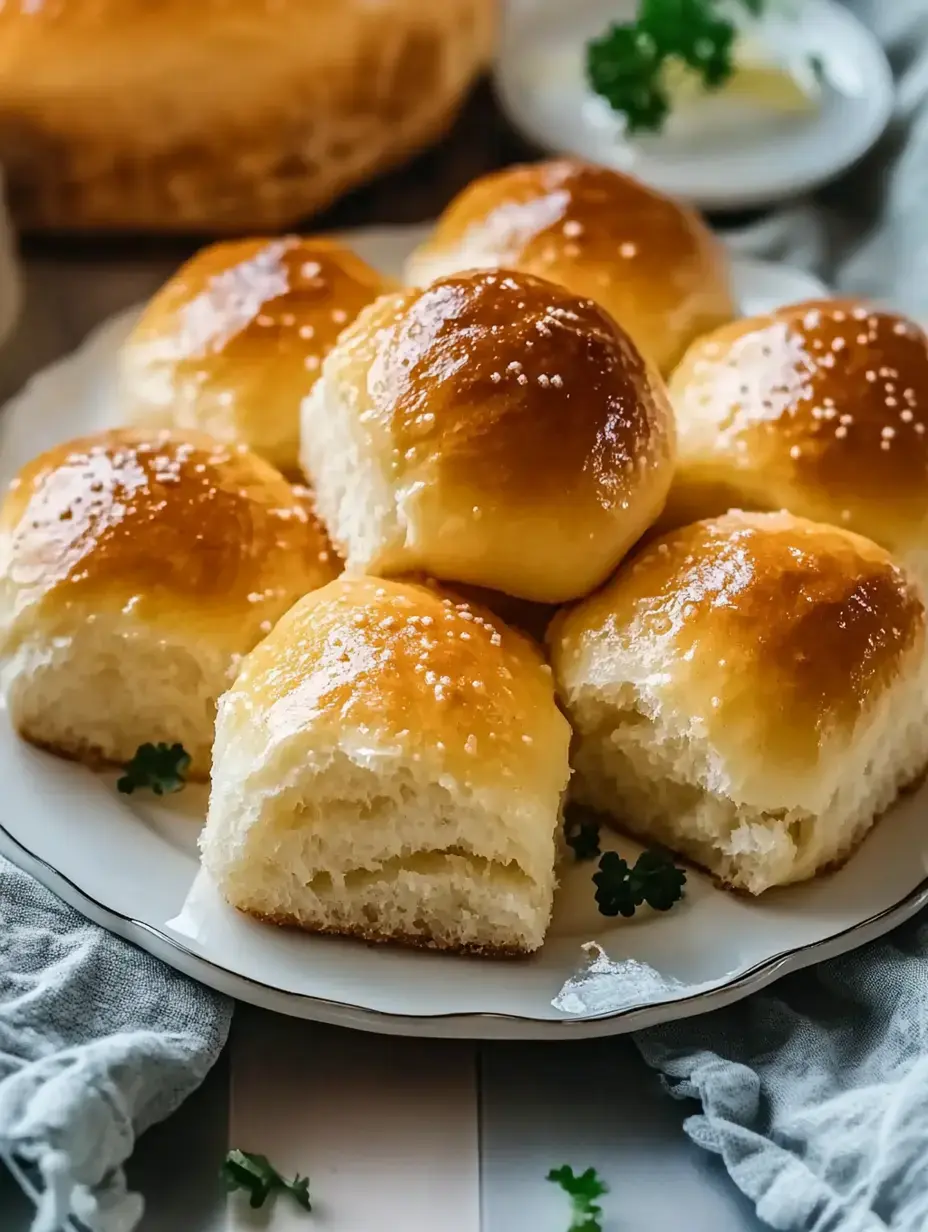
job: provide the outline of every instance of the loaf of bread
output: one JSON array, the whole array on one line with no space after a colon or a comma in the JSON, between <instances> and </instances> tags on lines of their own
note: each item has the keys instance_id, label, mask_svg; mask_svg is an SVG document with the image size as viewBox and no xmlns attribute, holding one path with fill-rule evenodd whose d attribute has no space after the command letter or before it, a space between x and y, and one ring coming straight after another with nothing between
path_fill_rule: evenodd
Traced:
<instances>
[{"instance_id":1,"label":"loaf of bread","mask_svg":"<svg viewBox=\"0 0 928 1232\"><path fill-rule=\"evenodd\" d=\"M303 467L316 490L319 512L350 573L398 575L420 572L445 581L472 585L549 605L580 597L599 585L660 512L672 477L674 449L673 418L663 383L619 325L596 305L532 275L500 271L453 275L421 290L382 297L362 312L325 359L321 376L304 404L301 446Z\"/></svg>"},{"instance_id":2,"label":"loaf of bread","mask_svg":"<svg viewBox=\"0 0 928 1232\"><path fill-rule=\"evenodd\" d=\"M298 476L300 405L318 378L322 361L343 329L365 305L394 286L340 243L326 238L289 236L277 239L244 239L207 246L183 266L150 301L121 351L122 409L127 422L143 426L201 430L226 444L245 444L290 476Z\"/></svg>"},{"instance_id":3,"label":"loaf of bread","mask_svg":"<svg viewBox=\"0 0 928 1232\"><path fill-rule=\"evenodd\" d=\"M864 838L876 819L928 766L928 674L925 666L925 608L914 584L883 549L854 533L787 515L733 513L674 531L636 553L602 591L555 619L548 636L559 693L574 729L572 794L646 842L660 843L708 870L724 884L756 894L774 886L806 879L843 861Z\"/></svg>"},{"instance_id":4,"label":"loaf of bread","mask_svg":"<svg viewBox=\"0 0 928 1232\"><path fill-rule=\"evenodd\" d=\"M429 587L369 578L341 579L299 601L246 660L234 685L219 705L208 821L201 837L203 863L230 904L259 918L312 931L484 954L522 954L540 947L551 915L559 808L568 777L569 729L555 702L550 670L530 642L478 608Z\"/></svg>"},{"instance_id":5,"label":"loaf of bread","mask_svg":"<svg viewBox=\"0 0 928 1232\"><path fill-rule=\"evenodd\" d=\"M493 35L495 0L120 0L49 0L0 5L0 149L16 221L27 230L261 231L290 227L343 193L429 144L448 128L468 87L490 57Z\"/></svg>"},{"instance_id":6,"label":"loaf of bread","mask_svg":"<svg viewBox=\"0 0 928 1232\"><path fill-rule=\"evenodd\" d=\"M781 509L862 533L892 551L924 584L928 579L928 339L920 326L896 314L855 300L800 303L774 313L731 323L695 343L672 377L671 392L678 423L679 449L678 469L663 521L668 526L718 514L732 507L766 510Z\"/></svg>"},{"instance_id":7,"label":"loaf of bread","mask_svg":"<svg viewBox=\"0 0 928 1232\"><path fill-rule=\"evenodd\" d=\"M666 374L694 339L735 315L725 248L696 213L630 177L607 168L564 159L507 168L473 181L447 208L429 239L414 253L407 267L408 282L423 286L440 277L468 269L504 267L524 271L561 284L576 295L594 299L626 329L646 356Z\"/></svg>"},{"instance_id":8,"label":"loaf of bread","mask_svg":"<svg viewBox=\"0 0 928 1232\"><path fill-rule=\"evenodd\" d=\"M0 510L0 652L11 719L22 736L55 752L92 763L126 763L142 743L181 743L192 757L191 777L208 777L217 699L233 680L240 661L297 598L334 577L339 567L304 500L272 467L241 447L222 446L204 436L121 430L80 439L47 451L21 470Z\"/></svg>"}]
</instances>

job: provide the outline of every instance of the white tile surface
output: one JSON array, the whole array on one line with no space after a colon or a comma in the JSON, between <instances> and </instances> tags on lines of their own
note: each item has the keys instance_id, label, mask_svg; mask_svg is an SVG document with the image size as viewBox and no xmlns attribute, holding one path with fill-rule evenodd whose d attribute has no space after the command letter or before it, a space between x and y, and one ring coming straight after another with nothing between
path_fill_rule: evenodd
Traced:
<instances>
[{"instance_id":1,"label":"white tile surface","mask_svg":"<svg viewBox=\"0 0 928 1232\"><path fill-rule=\"evenodd\" d=\"M440 1214L440 1232L480 1232L476 1066L473 1045L363 1035L288 1019L242 1007L236 1020L231 1047L230 1145L267 1155L282 1173L310 1175L316 1226L334 1232L436 1232L436 1215ZM230 1203L229 1232L245 1232L260 1227L272 1232L306 1232L306 1215L291 1202L279 1201L268 1221L233 1199Z\"/></svg>"},{"instance_id":2,"label":"white tile surface","mask_svg":"<svg viewBox=\"0 0 928 1232\"><path fill-rule=\"evenodd\" d=\"M679 1104L661 1090L657 1076L647 1069L630 1040L620 1038L579 1044L491 1045L481 1054L482 1148L484 1214L482 1232L564 1232L569 1223L567 1200L545 1178L549 1169L568 1163L577 1173L593 1165L611 1189L602 1201L605 1232L761 1232L752 1208L731 1183L719 1161L692 1145L682 1132L682 1121L697 1106Z\"/></svg>"}]
</instances>

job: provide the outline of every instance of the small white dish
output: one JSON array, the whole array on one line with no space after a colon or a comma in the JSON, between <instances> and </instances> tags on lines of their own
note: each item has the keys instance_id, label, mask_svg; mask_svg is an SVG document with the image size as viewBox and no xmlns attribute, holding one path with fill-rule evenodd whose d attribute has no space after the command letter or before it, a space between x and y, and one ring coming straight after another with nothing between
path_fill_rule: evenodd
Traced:
<instances>
[{"instance_id":1,"label":"small white dish","mask_svg":"<svg viewBox=\"0 0 928 1232\"><path fill-rule=\"evenodd\" d=\"M536 957L521 963L471 960L310 936L258 924L229 909L199 871L195 842L205 810L205 788L192 786L167 800L117 794L114 774L99 776L23 743L0 711L0 850L96 922L141 946L192 977L243 1000L300 1017L383 1032L447 1037L563 1039L613 1034L714 1008L763 986L781 974L861 944L911 915L928 900L928 834L923 821L928 788L898 803L847 866L832 876L755 902L720 891L706 878L691 872L685 901L667 915L647 914L628 922L605 919L596 911L589 863L566 868L549 939ZM39 374L4 410L0 438L0 483L6 482L25 461L53 444L118 422L115 375L117 350L138 316L134 308L103 325L76 353ZM825 290L793 270L735 258L734 282L743 310L762 311ZM363 258L395 277L424 228L398 228L344 236ZM620 966L587 978L586 942L597 942ZM612 837L608 843L629 856L640 848Z\"/></svg>"},{"instance_id":2,"label":"small white dish","mask_svg":"<svg viewBox=\"0 0 928 1232\"><path fill-rule=\"evenodd\" d=\"M584 49L588 40L602 34L611 22L630 20L637 8L636 0L581 0L567 5L560 0L542 0L518 8L507 21L495 73L497 96L512 122L527 138L547 151L573 154L632 173L657 188L709 211L731 211L767 205L804 193L840 174L871 148L887 126L895 103L892 73L880 44L859 20L835 0L802 0L794 26L774 25L774 32L822 61L825 83L820 109L807 115L758 117L752 125L709 127L704 131L624 138L619 121L585 84Z\"/></svg>"}]
</instances>

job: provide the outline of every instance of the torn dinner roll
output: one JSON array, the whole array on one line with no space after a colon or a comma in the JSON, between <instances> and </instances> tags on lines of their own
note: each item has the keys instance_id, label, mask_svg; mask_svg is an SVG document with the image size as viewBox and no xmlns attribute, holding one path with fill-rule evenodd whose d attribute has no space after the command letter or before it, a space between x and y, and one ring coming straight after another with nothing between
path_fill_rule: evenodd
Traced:
<instances>
[{"instance_id":1,"label":"torn dinner roll","mask_svg":"<svg viewBox=\"0 0 928 1232\"><path fill-rule=\"evenodd\" d=\"M666 846L704 868L726 885L756 894L775 886L806 879L846 859L903 789L920 777L928 763L928 683L925 654L925 609L913 582L883 549L856 534L789 515L733 513L676 530L642 549L594 596L557 617L547 635L559 693L574 730L572 795L638 838Z\"/></svg>"},{"instance_id":2,"label":"torn dinner roll","mask_svg":"<svg viewBox=\"0 0 928 1232\"><path fill-rule=\"evenodd\" d=\"M94 764L127 762L143 743L181 743L192 758L191 777L208 777L217 699L234 678L241 659L298 597L334 578L339 567L321 527L289 483L268 464L242 447L221 445L204 435L117 429L76 440L46 451L21 470L0 508L0 655L10 717L21 736L54 752Z\"/></svg>"},{"instance_id":3,"label":"torn dinner roll","mask_svg":"<svg viewBox=\"0 0 928 1232\"><path fill-rule=\"evenodd\" d=\"M321 932L463 952L521 955L541 946L551 914L559 809L568 778L569 726L555 703L551 673L531 642L479 608L426 587L396 581L343 577L299 602L245 661L236 683L220 702L208 819L201 841L203 863L230 904L260 919Z\"/></svg>"}]
</instances>

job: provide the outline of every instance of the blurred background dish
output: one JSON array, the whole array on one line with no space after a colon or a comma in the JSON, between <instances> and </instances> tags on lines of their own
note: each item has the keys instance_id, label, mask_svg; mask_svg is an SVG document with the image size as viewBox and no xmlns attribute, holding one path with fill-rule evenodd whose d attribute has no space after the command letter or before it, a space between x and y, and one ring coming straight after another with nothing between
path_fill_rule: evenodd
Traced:
<instances>
[{"instance_id":1,"label":"blurred background dish","mask_svg":"<svg viewBox=\"0 0 928 1232\"><path fill-rule=\"evenodd\" d=\"M755 34L736 43L733 53L734 71L721 88L707 95L672 61L666 86L674 107L661 133L629 133L624 120L586 83L585 44L604 35L611 23L630 21L638 9L637 0L591 0L567 6L554 0L534 0L509 7L494 78L501 105L520 132L544 149L571 153L631 172L653 186L709 210L722 211L769 205L830 180L861 157L879 138L890 118L893 102L892 76L883 50L865 27L835 0L812 0L771 12Z\"/></svg>"},{"instance_id":2,"label":"blurred background dish","mask_svg":"<svg viewBox=\"0 0 928 1232\"><path fill-rule=\"evenodd\" d=\"M471 84L492 53L495 0L378 0L200 0L193 6L185 0L52 0L42 4L7 4L0 7L0 159L7 165L13 214L23 230L233 231L285 227L325 206L349 189L407 158L445 133Z\"/></svg>"}]
</instances>

